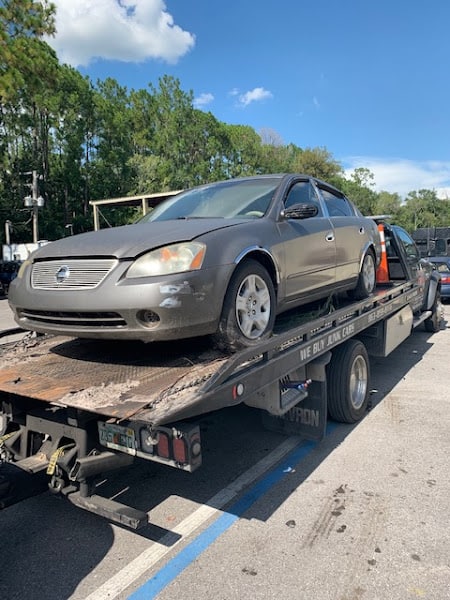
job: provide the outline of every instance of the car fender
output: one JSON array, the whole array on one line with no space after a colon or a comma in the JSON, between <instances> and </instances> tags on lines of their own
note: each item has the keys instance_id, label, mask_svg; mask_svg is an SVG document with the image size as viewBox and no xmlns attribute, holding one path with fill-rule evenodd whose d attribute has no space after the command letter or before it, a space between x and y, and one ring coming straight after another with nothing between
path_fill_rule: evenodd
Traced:
<instances>
[{"instance_id":1,"label":"car fender","mask_svg":"<svg viewBox=\"0 0 450 600\"><path fill-rule=\"evenodd\" d=\"M274 284L275 282L277 287L280 283L280 270L276 260L272 253L266 248L256 245L250 246L242 250L235 259L234 262L237 266L245 259L249 257L256 258L257 260L258 254L264 256L263 265L268 260L272 267L275 277Z\"/></svg>"},{"instance_id":2,"label":"car fender","mask_svg":"<svg viewBox=\"0 0 450 600\"><path fill-rule=\"evenodd\" d=\"M433 271L430 275L429 283L428 287L427 292L424 298L424 307L423 305L424 310L431 310L435 301L436 296L439 292L441 283L439 272Z\"/></svg>"},{"instance_id":3,"label":"car fender","mask_svg":"<svg viewBox=\"0 0 450 600\"><path fill-rule=\"evenodd\" d=\"M375 246L374 245L371 241L367 241L363 247L361 253L359 263L360 261L360 270L361 270L364 258L370 249L373 253L375 257L375 267L379 267L378 266L380 262L380 257L376 250Z\"/></svg>"}]
</instances>

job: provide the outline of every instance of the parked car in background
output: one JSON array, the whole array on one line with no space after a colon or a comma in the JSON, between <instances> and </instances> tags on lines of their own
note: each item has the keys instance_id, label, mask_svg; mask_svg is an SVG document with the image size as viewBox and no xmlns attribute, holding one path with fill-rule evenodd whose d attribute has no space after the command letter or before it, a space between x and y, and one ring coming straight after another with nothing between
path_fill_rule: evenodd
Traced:
<instances>
[{"instance_id":1,"label":"parked car in background","mask_svg":"<svg viewBox=\"0 0 450 600\"><path fill-rule=\"evenodd\" d=\"M252 346L271 335L276 314L347 289L357 300L369 296L375 287L375 277L380 255L380 238L376 223L362 215L343 193L326 183L305 175L280 174L233 179L200 186L171 197L135 224L72 236L40 248L22 266L19 276L11 287L9 298L17 323L24 329L86 338L133 339L149 342L213 334L216 345L229 351Z\"/></svg>"},{"instance_id":2,"label":"parked car in background","mask_svg":"<svg viewBox=\"0 0 450 600\"><path fill-rule=\"evenodd\" d=\"M23 261L0 261L0 292L4 295L8 295L9 288L10 284L16 277L20 267Z\"/></svg>"},{"instance_id":3,"label":"parked car in background","mask_svg":"<svg viewBox=\"0 0 450 600\"><path fill-rule=\"evenodd\" d=\"M450 257L440 256L435 256L431 257L428 257L427 260L432 263L435 269L439 272L441 279L441 297L443 301L450 299Z\"/></svg>"}]
</instances>

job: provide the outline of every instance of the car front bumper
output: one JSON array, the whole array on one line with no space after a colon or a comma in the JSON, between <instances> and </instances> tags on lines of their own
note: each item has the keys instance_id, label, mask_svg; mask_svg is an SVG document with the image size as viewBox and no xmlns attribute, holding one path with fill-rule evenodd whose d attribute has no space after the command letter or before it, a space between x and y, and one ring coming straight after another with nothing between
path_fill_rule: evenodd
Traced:
<instances>
[{"instance_id":1,"label":"car front bumper","mask_svg":"<svg viewBox=\"0 0 450 600\"><path fill-rule=\"evenodd\" d=\"M127 267L123 265L94 289L80 290L56 290L32 289L30 282L29 268L23 279L15 281L10 287L9 302L19 326L35 332L87 338L157 341L171 340L210 334L216 331L220 317L225 293L234 265L227 265L212 269L205 269L161 277L130 279L123 277Z\"/></svg>"}]
</instances>

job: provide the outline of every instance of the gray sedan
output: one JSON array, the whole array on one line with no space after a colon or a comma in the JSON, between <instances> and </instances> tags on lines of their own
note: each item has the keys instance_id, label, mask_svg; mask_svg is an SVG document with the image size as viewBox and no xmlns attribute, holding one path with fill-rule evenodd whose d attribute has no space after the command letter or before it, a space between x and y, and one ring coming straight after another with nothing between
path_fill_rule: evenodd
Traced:
<instances>
[{"instance_id":1,"label":"gray sedan","mask_svg":"<svg viewBox=\"0 0 450 600\"><path fill-rule=\"evenodd\" d=\"M357 300L372 294L380 252L380 239L375 221L362 216L356 207L337 189L312 177L294 174L279 174L233 179L197 187L171 197L135 224L72 236L41 247L22 266L18 276L10 286L9 301L20 327L40 332L90 338L141 340L147 342L178 339L212 334L217 345L228 352L250 347L271 335L276 314L327 296L331 293L348 290Z\"/></svg>"}]
</instances>

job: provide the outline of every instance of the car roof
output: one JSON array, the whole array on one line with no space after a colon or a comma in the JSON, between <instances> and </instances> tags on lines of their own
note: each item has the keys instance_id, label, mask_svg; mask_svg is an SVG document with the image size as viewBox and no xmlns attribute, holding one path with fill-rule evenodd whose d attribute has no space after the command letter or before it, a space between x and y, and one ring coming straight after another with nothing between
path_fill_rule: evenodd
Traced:
<instances>
[{"instance_id":1,"label":"car roof","mask_svg":"<svg viewBox=\"0 0 450 600\"><path fill-rule=\"evenodd\" d=\"M287 179L301 178L313 181L320 186L325 187L336 192L340 195L344 195L340 189L325 181L306 173L298 172L281 172L283 173L262 174L231 178L231 179L203 184L199 187L210 185L214 185L214 183L221 183L235 181L245 181L267 179Z\"/></svg>"}]
</instances>

